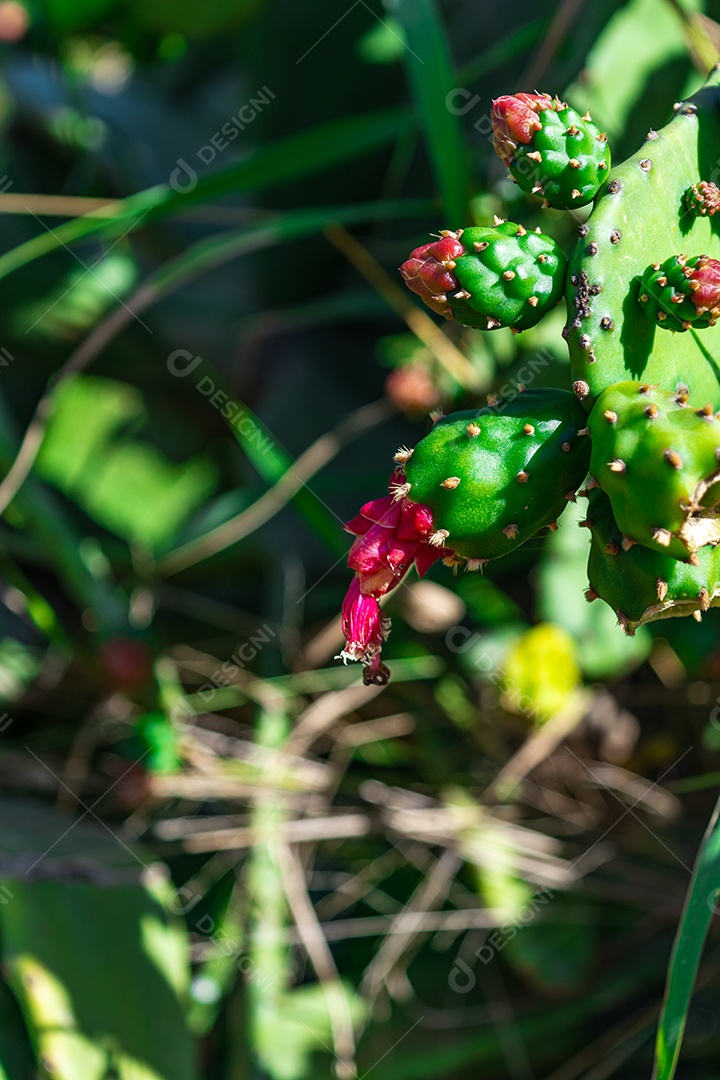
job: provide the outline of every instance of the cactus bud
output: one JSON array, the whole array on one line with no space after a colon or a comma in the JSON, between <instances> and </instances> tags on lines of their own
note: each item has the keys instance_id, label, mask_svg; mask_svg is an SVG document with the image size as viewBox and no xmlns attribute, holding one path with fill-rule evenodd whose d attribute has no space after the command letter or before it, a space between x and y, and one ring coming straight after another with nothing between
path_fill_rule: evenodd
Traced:
<instances>
[{"instance_id":1,"label":"cactus bud","mask_svg":"<svg viewBox=\"0 0 720 1080\"><path fill-rule=\"evenodd\" d=\"M610 501L605 493L596 488L589 495L591 546L588 565L588 599L600 597L616 611L619 624L628 636L634 634L638 626L672 616L681 616L704 610L717 604L720 593L720 547L705 546L694 562L675 559L661 547L653 550L641 544L626 544L614 517ZM618 548L612 556L609 552L610 548Z\"/></svg>"},{"instance_id":2,"label":"cactus bud","mask_svg":"<svg viewBox=\"0 0 720 1080\"><path fill-rule=\"evenodd\" d=\"M714 326L720 315L720 262L705 255L689 257L679 255L671 257L661 264L655 263L645 269L640 282L639 301L648 318L664 328L676 331Z\"/></svg>"},{"instance_id":3,"label":"cactus bud","mask_svg":"<svg viewBox=\"0 0 720 1080\"><path fill-rule=\"evenodd\" d=\"M492 105L493 144L496 152L523 191L543 197L548 205L560 209L570 209L584 205L593 199L608 176L610 165L610 152L605 134L600 132L587 113L582 116L565 103L546 95L518 94L497 99Z\"/></svg>"},{"instance_id":4,"label":"cactus bud","mask_svg":"<svg viewBox=\"0 0 720 1080\"><path fill-rule=\"evenodd\" d=\"M419 295L426 304L439 314L452 318L452 312L446 301L447 294L458 289L459 285L451 270L455 258L466 253L464 245L451 234L421 246L413 250L408 260L403 263L400 270L409 289Z\"/></svg>"},{"instance_id":5,"label":"cactus bud","mask_svg":"<svg viewBox=\"0 0 720 1080\"><path fill-rule=\"evenodd\" d=\"M689 188L685 194L685 204L689 212L698 217L713 216L720 208L720 190L714 182L701 181Z\"/></svg>"},{"instance_id":6,"label":"cactus bud","mask_svg":"<svg viewBox=\"0 0 720 1080\"><path fill-rule=\"evenodd\" d=\"M714 417L713 408L696 410L685 407L672 392L631 382L612 385L600 396L588 421L592 440L591 472L610 499L615 519L623 534L651 549L684 561L706 545L717 545L720 540L720 512L716 485L720 479L718 452L720 448L720 422ZM611 424L606 419L607 410L616 415L616 422Z\"/></svg>"},{"instance_id":7,"label":"cactus bud","mask_svg":"<svg viewBox=\"0 0 720 1080\"><path fill-rule=\"evenodd\" d=\"M399 269L407 286L437 313L466 325L486 330L507 327L520 331L535 325L560 299L564 280L565 256L553 239L541 233L531 232L512 222L499 222L493 227L468 228L415 249Z\"/></svg>"},{"instance_id":8,"label":"cactus bud","mask_svg":"<svg viewBox=\"0 0 720 1080\"><path fill-rule=\"evenodd\" d=\"M520 93L502 96L492 102L491 119L493 134L493 145L496 153L503 163L509 166L518 145L531 143L534 132L541 129L542 124L538 117L540 111L552 108L552 99L546 95Z\"/></svg>"}]
</instances>

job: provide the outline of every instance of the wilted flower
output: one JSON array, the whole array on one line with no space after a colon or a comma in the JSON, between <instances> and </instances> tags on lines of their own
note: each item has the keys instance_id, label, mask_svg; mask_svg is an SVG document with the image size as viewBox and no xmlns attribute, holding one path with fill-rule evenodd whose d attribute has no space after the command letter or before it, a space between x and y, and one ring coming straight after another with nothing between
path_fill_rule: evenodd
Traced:
<instances>
[{"instance_id":1,"label":"wilted flower","mask_svg":"<svg viewBox=\"0 0 720 1080\"><path fill-rule=\"evenodd\" d=\"M363 675L365 684L385 685L390 673L380 660L382 644L390 631L390 620L383 616L377 600L397 586L413 564L421 578L436 560L452 555L451 550L433 542L433 523L430 508L407 499L405 474L397 468L390 478L389 495L367 502L344 529L356 536L349 553L348 566L356 572L342 606L342 626L346 644L340 656L344 660L360 661L366 666Z\"/></svg>"}]
</instances>

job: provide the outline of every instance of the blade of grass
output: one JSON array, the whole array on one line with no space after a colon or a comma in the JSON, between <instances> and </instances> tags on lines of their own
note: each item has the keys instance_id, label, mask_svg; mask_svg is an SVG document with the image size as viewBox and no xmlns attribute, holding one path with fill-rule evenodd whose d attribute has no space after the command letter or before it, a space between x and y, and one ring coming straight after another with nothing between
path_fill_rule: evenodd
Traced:
<instances>
[{"instance_id":1,"label":"blade of grass","mask_svg":"<svg viewBox=\"0 0 720 1080\"><path fill-rule=\"evenodd\" d=\"M434 0L386 0L386 7L403 27L406 43L404 58L407 76L422 126L429 156L442 202L447 228L456 228L465 225L470 183L468 160L460 117L447 108L448 96L458 85L454 72L445 31Z\"/></svg>"},{"instance_id":2,"label":"blade of grass","mask_svg":"<svg viewBox=\"0 0 720 1080\"><path fill-rule=\"evenodd\" d=\"M269 489L257 500L239 514L199 537L175 549L159 560L155 568L156 575L166 578L233 545L260 527L282 509L307 483L313 476L332 460L347 443L390 417L393 411L392 407L384 398L374 403L363 406L351 413L329 432L323 435L304 451Z\"/></svg>"},{"instance_id":3,"label":"blade of grass","mask_svg":"<svg viewBox=\"0 0 720 1080\"><path fill-rule=\"evenodd\" d=\"M457 85L463 87L487 75L494 70L533 47L541 40L550 21L544 16L519 26L499 41L471 60L456 72Z\"/></svg>"},{"instance_id":4,"label":"blade of grass","mask_svg":"<svg viewBox=\"0 0 720 1080\"><path fill-rule=\"evenodd\" d=\"M329 221L351 224L385 218L412 217L426 212L433 205L427 200L406 200L341 207L325 207L269 216L247 227L202 240L162 266L143 283L124 305L111 312L72 353L63 367L51 380L37 407L15 459L0 486L0 515L4 512L27 478L39 452L52 411L53 393L61 383L83 371L135 316L197 277L235 258L263 248L320 233ZM292 464L292 458L283 450L273 436L244 404L232 399L242 416L248 418L250 431L247 436L231 425L231 429L261 477L269 484L274 484ZM294 496L292 501L323 540L338 554L345 550L337 523L309 492L303 489ZM212 372L216 386L223 390L222 380Z\"/></svg>"},{"instance_id":5,"label":"blade of grass","mask_svg":"<svg viewBox=\"0 0 720 1080\"><path fill-rule=\"evenodd\" d=\"M720 800L718 800L701 845L694 868L669 964L664 1001L658 1029L653 1080L671 1080L675 1075L693 990L705 942L720 893Z\"/></svg>"},{"instance_id":6,"label":"blade of grass","mask_svg":"<svg viewBox=\"0 0 720 1080\"><path fill-rule=\"evenodd\" d=\"M15 561L10 558L6 552L0 551L0 576L23 596L25 614L39 631L50 641L59 646L67 646L71 641L71 637L59 621L52 607L27 578Z\"/></svg>"},{"instance_id":7,"label":"blade of grass","mask_svg":"<svg viewBox=\"0 0 720 1080\"><path fill-rule=\"evenodd\" d=\"M148 222L165 217L184 207L237 193L264 190L276 184L283 184L361 155L396 138L412 125L414 119L406 108L394 108L337 121L282 138L250 152L241 160L195 179L189 178L184 192L168 183L159 184L43 233L0 256L0 279L45 254L89 236L112 236L135 229L141 221Z\"/></svg>"},{"instance_id":8,"label":"blade of grass","mask_svg":"<svg viewBox=\"0 0 720 1080\"><path fill-rule=\"evenodd\" d=\"M113 582L91 569L91 564L81 556L83 538L66 515L58 499L43 485L33 480L13 505L14 516L10 523L21 530L21 535L38 541L50 554L68 592L83 610L83 619L96 630L101 625L104 630L118 632L127 626L127 602ZM14 435L14 421L4 399L0 397L0 471L7 469L16 451L17 441ZM48 634L53 629L42 609L35 604L34 615L39 616Z\"/></svg>"},{"instance_id":9,"label":"blade of grass","mask_svg":"<svg viewBox=\"0 0 720 1080\"><path fill-rule=\"evenodd\" d=\"M462 389L480 389L482 382L481 375L460 350L443 331L415 302L408 290L397 284L364 246L348 233L346 229L334 222L326 230L327 238L369 282L407 324L409 328L433 355L438 362Z\"/></svg>"}]
</instances>

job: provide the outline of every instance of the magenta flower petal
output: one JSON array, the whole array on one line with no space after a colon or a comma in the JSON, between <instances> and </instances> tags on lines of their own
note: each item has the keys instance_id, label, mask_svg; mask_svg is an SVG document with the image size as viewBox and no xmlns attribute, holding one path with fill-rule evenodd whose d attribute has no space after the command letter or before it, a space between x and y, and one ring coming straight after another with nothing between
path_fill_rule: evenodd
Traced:
<instances>
[{"instance_id":1,"label":"magenta flower petal","mask_svg":"<svg viewBox=\"0 0 720 1080\"><path fill-rule=\"evenodd\" d=\"M509 165L519 144L527 144L531 142L536 131L541 129L542 125L538 116L539 112L552 108L553 102L547 95L522 93L502 96L492 102L491 116L494 149L504 164Z\"/></svg>"},{"instance_id":2,"label":"magenta flower petal","mask_svg":"<svg viewBox=\"0 0 720 1080\"><path fill-rule=\"evenodd\" d=\"M373 523L389 529L394 529L400 520L401 512L401 504L391 496L387 495L369 502L361 507L360 515Z\"/></svg>"},{"instance_id":3,"label":"magenta flower petal","mask_svg":"<svg viewBox=\"0 0 720 1080\"><path fill-rule=\"evenodd\" d=\"M401 507L401 517L397 532L397 537L402 540L416 540L424 542L433 530L432 514L429 508L421 504L413 503L408 500L404 500Z\"/></svg>"},{"instance_id":4,"label":"magenta flower petal","mask_svg":"<svg viewBox=\"0 0 720 1080\"><path fill-rule=\"evenodd\" d=\"M347 522L343 527L346 532L359 537L365 535L373 523L370 519L361 514L359 514Z\"/></svg>"},{"instance_id":5,"label":"magenta flower petal","mask_svg":"<svg viewBox=\"0 0 720 1080\"><path fill-rule=\"evenodd\" d=\"M437 560L446 557L450 554L450 550L445 548L433 547L429 545L423 545L417 548L414 561L416 570L419 577L423 577Z\"/></svg>"},{"instance_id":6,"label":"magenta flower petal","mask_svg":"<svg viewBox=\"0 0 720 1080\"><path fill-rule=\"evenodd\" d=\"M354 660L366 663L379 654L384 639L389 631L389 620L383 618L378 602L375 598L361 594L359 579L355 576L348 590L342 608L342 629L347 644L340 655L344 661Z\"/></svg>"},{"instance_id":7,"label":"magenta flower petal","mask_svg":"<svg viewBox=\"0 0 720 1080\"><path fill-rule=\"evenodd\" d=\"M358 660L366 666L362 677L366 685L385 685L390 673L380 659L381 646L390 629L390 621L382 615L377 599L396 588L414 563L420 577L438 560L452 554L452 549L430 545L429 539L433 532L432 513L427 506L411 502L406 493L404 471L400 467L391 474L389 487L391 494L366 503L357 515L344 527L355 536L348 558L348 566L356 572L342 606L342 629L347 644L340 655L343 660Z\"/></svg>"},{"instance_id":8,"label":"magenta flower petal","mask_svg":"<svg viewBox=\"0 0 720 1080\"><path fill-rule=\"evenodd\" d=\"M396 587L402 579L389 568L383 567L375 573L371 575L360 575L359 577L361 592L365 595L377 597L383 596Z\"/></svg>"}]
</instances>

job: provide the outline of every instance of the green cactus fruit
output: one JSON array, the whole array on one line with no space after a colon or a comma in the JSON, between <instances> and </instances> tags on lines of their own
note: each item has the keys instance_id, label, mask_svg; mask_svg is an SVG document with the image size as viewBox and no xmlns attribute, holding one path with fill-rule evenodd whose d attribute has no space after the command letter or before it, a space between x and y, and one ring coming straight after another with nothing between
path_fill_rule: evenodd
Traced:
<instances>
[{"instance_id":1,"label":"green cactus fruit","mask_svg":"<svg viewBox=\"0 0 720 1080\"><path fill-rule=\"evenodd\" d=\"M693 614L697 619L707 609L720 603L720 548L707 546L699 551L696 565L676 559L658 550L652 550L640 544L624 546L622 533L614 518L610 501L605 493L598 488L588 492L589 508L586 522L592 535L588 566L589 587L586 594L588 600L602 599L616 612L619 623L629 636L640 626L663 618Z\"/></svg>"},{"instance_id":2,"label":"green cactus fruit","mask_svg":"<svg viewBox=\"0 0 720 1080\"><path fill-rule=\"evenodd\" d=\"M666 260L663 264L656 263L647 268L641 278L639 300L647 317L658 323L661 327L675 331L686 331L692 328L698 329L714 326L720 314L720 262L703 255L690 257L679 255Z\"/></svg>"},{"instance_id":3,"label":"green cactus fruit","mask_svg":"<svg viewBox=\"0 0 720 1080\"><path fill-rule=\"evenodd\" d=\"M587 112L583 117L565 103L544 95L519 94L501 97L493 102L492 119L496 152L508 166L512 177L523 191L543 197L547 205L559 209L575 209L593 200L608 176L611 157L606 135L598 129Z\"/></svg>"},{"instance_id":4,"label":"green cactus fruit","mask_svg":"<svg viewBox=\"0 0 720 1080\"><path fill-rule=\"evenodd\" d=\"M679 559L697 559L695 553L706 544L716 545L720 540L720 459L720 421L710 404L700 409L692 407L685 392L676 393L626 381L611 387L600 396L588 421L592 444L590 471L593 479L609 496L615 518L629 544L636 542Z\"/></svg>"},{"instance_id":5,"label":"green cactus fruit","mask_svg":"<svg viewBox=\"0 0 720 1080\"><path fill-rule=\"evenodd\" d=\"M431 542L449 547L473 569L516 548L546 526L553 526L586 474L590 450L588 439L578 433L586 418L571 393L559 389L528 390L513 398L476 410L455 413L439 419L432 430L403 461L407 482L402 494L431 509L435 533Z\"/></svg>"},{"instance_id":6,"label":"green cactus fruit","mask_svg":"<svg viewBox=\"0 0 720 1080\"><path fill-rule=\"evenodd\" d=\"M713 356L720 354L720 327L711 327L696 335L693 329L681 337L657 331L658 324L646 318L639 300L641 276L650 261L660 263L681 251L703 252L720 260L720 236L711 217L688 214L684 203L686 192L702 175L709 175L720 152L720 70L716 68L704 89L678 108L673 119L661 132L650 131L642 149L613 170L586 223L580 226L581 239L569 260L567 286L568 324L564 332L568 342L573 379L589 390L581 402L589 413L601 392L618 381L641 380L673 390L682 383L688 387L692 401L720 403L720 391Z\"/></svg>"},{"instance_id":7,"label":"green cactus fruit","mask_svg":"<svg viewBox=\"0 0 720 1080\"><path fill-rule=\"evenodd\" d=\"M689 188L685 194L684 204L688 211L695 216L713 216L720 208L720 190L714 182L701 181Z\"/></svg>"},{"instance_id":8,"label":"green cactus fruit","mask_svg":"<svg viewBox=\"0 0 720 1080\"><path fill-rule=\"evenodd\" d=\"M529 232L520 225L496 218L495 227L472 227L452 232L443 232L440 239L415 249L399 269L407 286L437 313L471 327L487 330L509 327L518 332L534 326L548 310L558 303L562 295L566 261L563 252L552 238L539 232Z\"/></svg>"}]
</instances>

